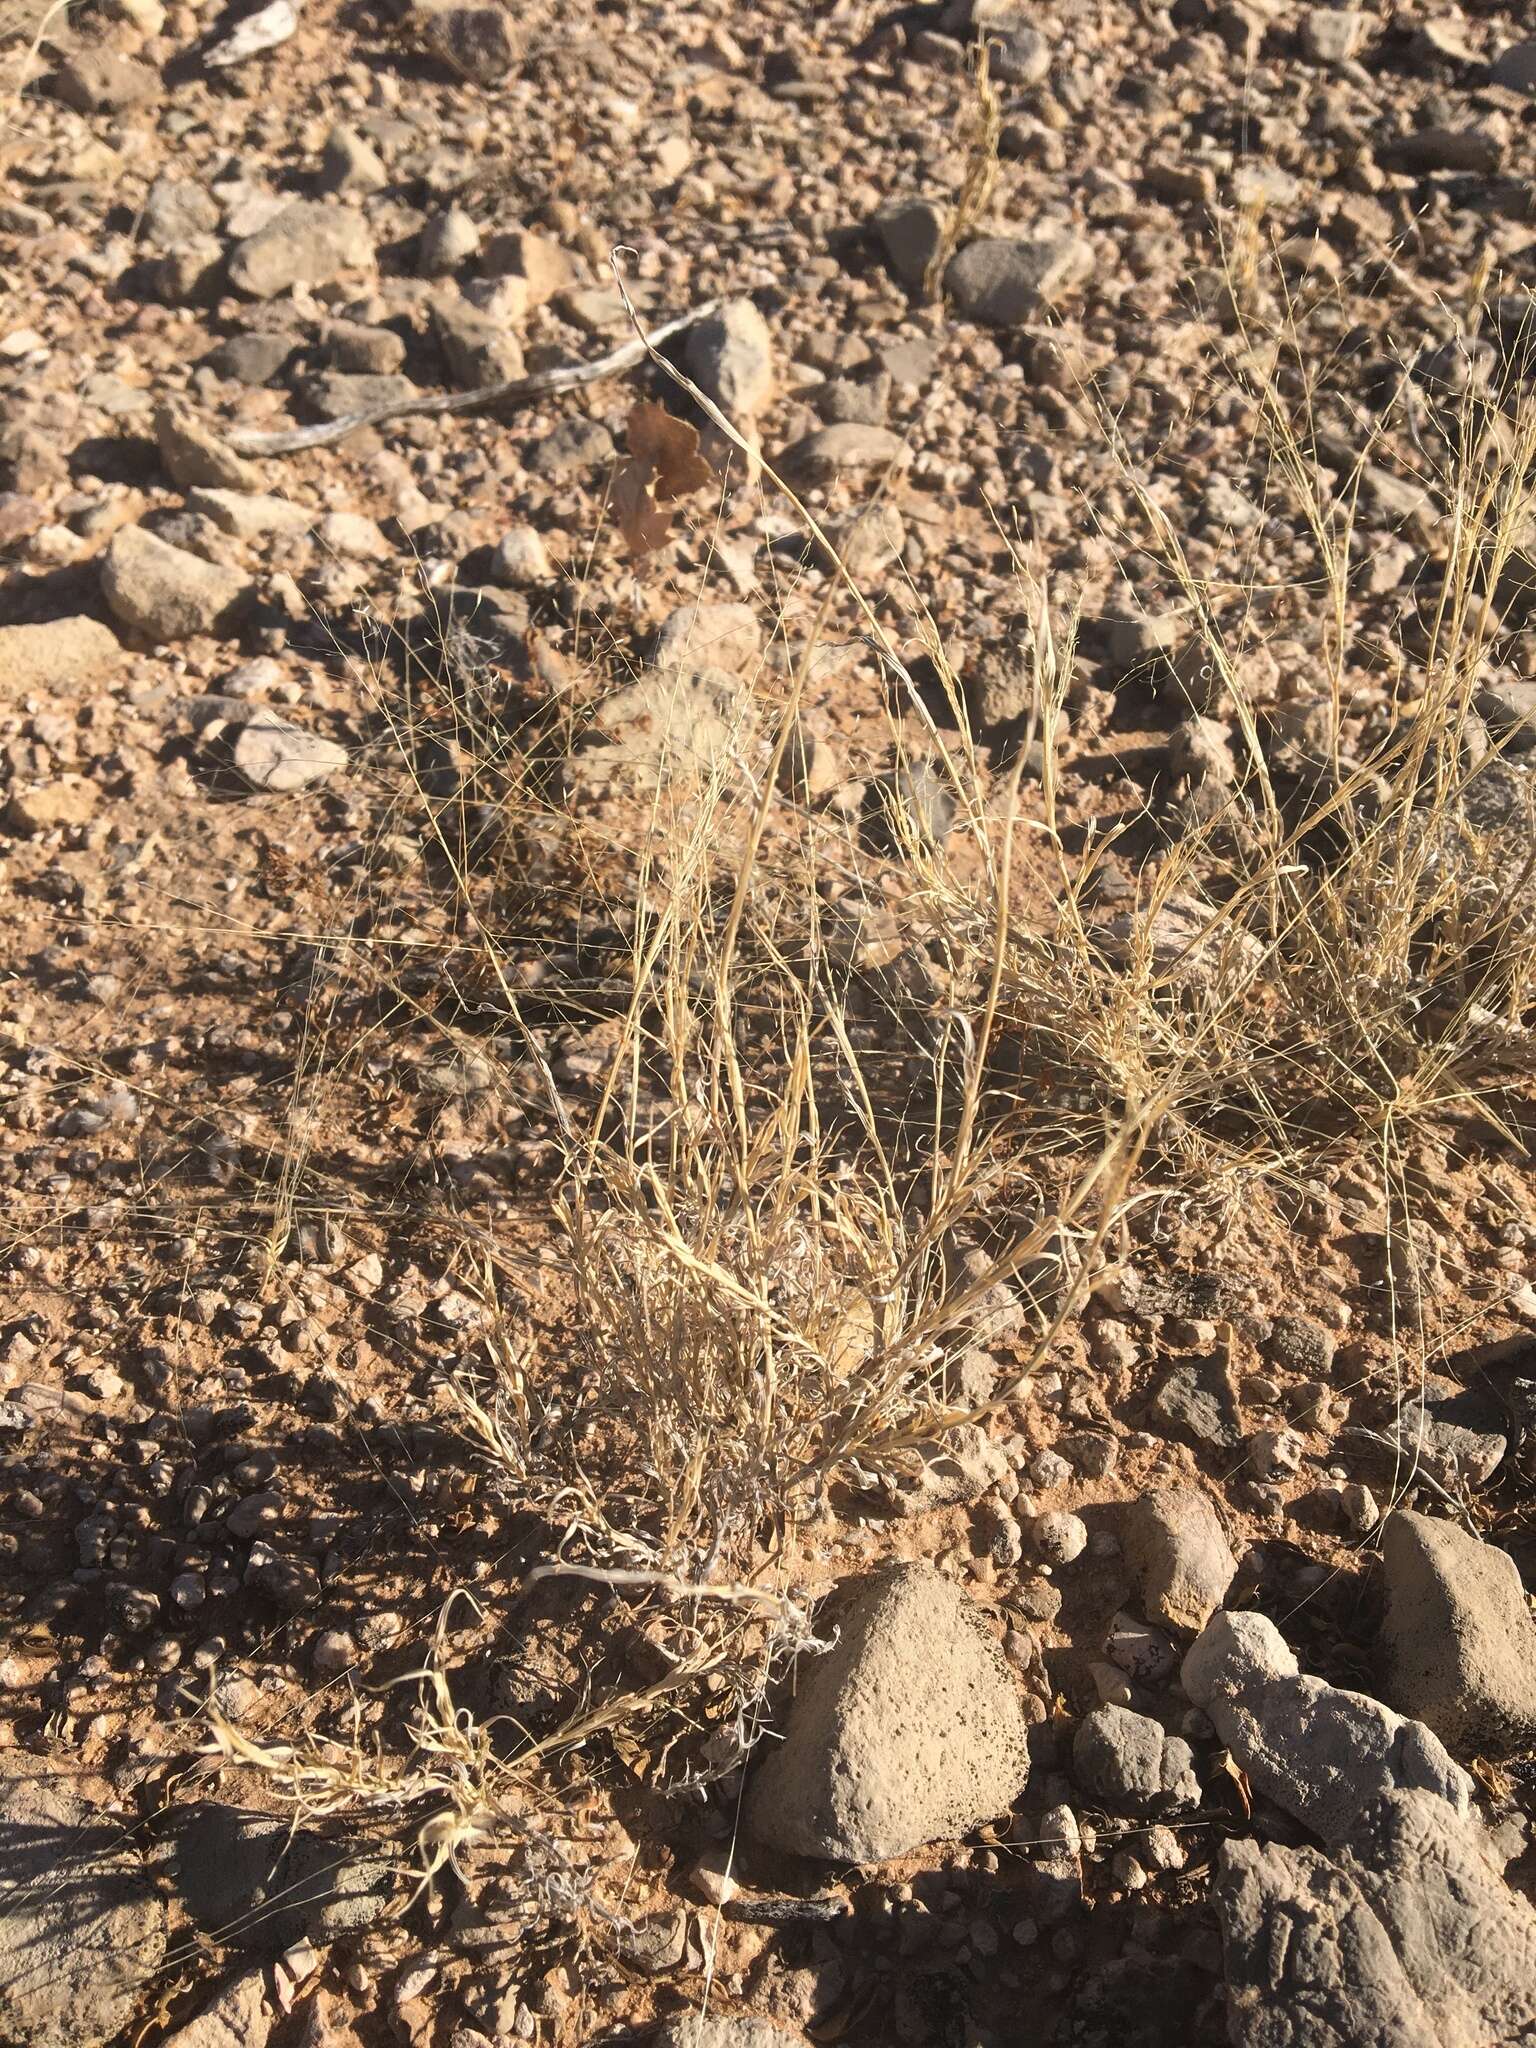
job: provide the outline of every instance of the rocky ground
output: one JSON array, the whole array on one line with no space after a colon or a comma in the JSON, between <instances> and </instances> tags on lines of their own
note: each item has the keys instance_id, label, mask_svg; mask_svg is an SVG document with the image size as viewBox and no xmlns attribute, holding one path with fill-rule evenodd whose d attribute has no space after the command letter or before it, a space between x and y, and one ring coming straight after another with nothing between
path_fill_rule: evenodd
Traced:
<instances>
[{"instance_id":1,"label":"rocky ground","mask_svg":"<svg viewBox=\"0 0 1536 2048\"><path fill-rule=\"evenodd\" d=\"M5 1237L0 1262L0 2038L21 2048L339 2044L1209 2043L1482 2048L1536 2038L1536 1629L1526 1600L1536 1404L1530 1001L1536 621L1536 41L1514 0L1344 8L1194 0L472 7L90 0L0 17L0 816Z\"/></svg>"}]
</instances>

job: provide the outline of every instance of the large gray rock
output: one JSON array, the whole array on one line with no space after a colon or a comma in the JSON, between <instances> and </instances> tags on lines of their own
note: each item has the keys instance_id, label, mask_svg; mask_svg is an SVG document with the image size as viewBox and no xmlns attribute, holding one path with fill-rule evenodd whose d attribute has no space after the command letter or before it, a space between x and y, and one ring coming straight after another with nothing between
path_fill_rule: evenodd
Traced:
<instances>
[{"instance_id":1,"label":"large gray rock","mask_svg":"<svg viewBox=\"0 0 1536 2048\"><path fill-rule=\"evenodd\" d=\"M430 217L423 228L418 248L417 274L427 278L451 275L479 250L481 243L480 229L468 212L455 204Z\"/></svg>"},{"instance_id":2,"label":"large gray rock","mask_svg":"<svg viewBox=\"0 0 1536 2048\"><path fill-rule=\"evenodd\" d=\"M751 422L772 397L775 379L772 339L766 320L750 299L737 298L724 302L717 312L689 329L684 358L686 370L708 397L735 423Z\"/></svg>"},{"instance_id":3,"label":"large gray rock","mask_svg":"<svg viewBox=\"0 0 1536 2048\"><path fill-rule=\"evenodd\" d=\"M482 249L479 266L485 277L480 282L494 281L494 287L509 306L522 305L525 317L561 294L581 287L585 270L561 243L522 226L496 232Z\"/></svg>"},{"instance_id":4,"label":"large gray rock","mask_svg":"<svg viewBox=\"0 0 1536 2048\"><path fill-rule=\"evenodd\" d=\"M1452 1747L1495 1755L1529 1746L1536 1737L1536 1631L1518 1569L1507 1553L1470 1535L1454 1524L1404 1510L1390 1515L1382 1533L1387 1603L1381 1639L1388 1699L1401 1710L1422 1720Z\"/></svg>"},{"instance_id":5,"label":"large gray rock","mask_svg":"<svg viewBox=\"0 0 1536 2048\"><path fill-rule=\"evenodd\" d=\"M178 548L135 525L117 531L103 556L102 591L117 620L153 641L168 642L219 632L229 626L253 593L244 575Z\"/></svg>"},{"instance_id":6,"label":"large gray rock","mask_svg":"<svg viewBox=\"0 0 1536 2048\"><path fill-rule=\"evenodd\" d=\"M324 420L337 420L378 407L410 404L421 395L420 388L408 377L399 374L326 371L306 379L302 387L303 400Z\"/></svg>"},{"instance_id":7,"label":"large gray rock","mask_svg":"<svg viewBox=\"0 0 1536 2048\"><path fill-rule=\"evenodd\" d=\"M1192 1487L1162 1487L1145 1492L1130 1509L1124 1536L1124 1553L1137 1582L1143 1612L1148 1618L1176 1628L1199 1631L1223 1602L1237 1570L1236 1562L1214 1505L1206 1494Z\"/></svg>"},{"instance_id":8,"label":"large gray rock","mask_svg":"<svg viewBox=\"0 0 1536 2048\"><path fill-rule=\"evenodd\" d=\"M1371 1803L1358 1814L1336 1862L1318 1850L1237 1840L1222 1847L1214 1896L1223 1936L1231 2040L1236 2048L1500 2048L1536 2038L1536 1914L1503 1880L1482 1830L1430 1793L1397 1791Z\"/></svg>"},{"instance_id":9,"label":"large gray rock","mask_svg":"<svg viewBox=\"0 0 1536 2048\"><path fill-rule=\"evenodd\" d=\"M325 361L329 367L346 372L370 374L393 374L400 371L406 359L407 347L403 336L390 327L371 325L360 321L336 320L329 323L324 332Z\"/></svg>"},{"instance_id":10,"label":"large gray rock","mask_svg":"<svg viewBox=\"0 0 1536 2048\"><path fill-rule=\"evenodd\" d=\"M86 616L72 616L41 624L0 626L0 700L37 690L52 691L67 690L103 679L122 663L122 648L109 628Z\"/></svg>"},{"instance_id":11,"label":"large gray rock","mask_svg":"<svg viewBox=\"0 0 1536 2048\"><path fill-rule=\"evenodd\" d=\"M1536 36L1505 46L1493 64L1491 75L1493 82L1509 90L1522 92L1536 96Z\"/></svg>"},{"instance_id":12,"label":"large gray rock","mask_svg":"<svg viewBox=\"0 0 1536 2048\"><path fill-rule=\"evenodd\" d=\"M1222 1931L1230 2039L1234 2048L1439 2048L1429 2017L1403 1970L1387 1934L1352 1879L1320 1851L1242 1839L1226 1843L1220 1853L1214 1897Z\"/></svg>"},{"instance_id":13,"label":"large gray rock","mask_svg":"<svg viewBox=\"0 0 1536 2048\"><path fill-rule=\"evenodd\" d=\"M1474 706L1484 721L1492 739L1505 741L1508 753L1525 753L1536 745L1536 679L1519 677L1506 673L1496 673L1480 682Z\"/></svg>"},{"instance_id":14,"label":"large gray rock","mask_svg":"<svg viewBox=\"0 0 1536 2048\"><path fill-rule=\"evenodd\" d=\"M272 2030L273 2020L266 2010L263 1971L249 1968L225 1984L204 2009L171 2036L163 2037L162 2048L262 2048Z\"/></svg>"},{"instance_id":15,"label":"large gray rock","mask_svg":"<svg viewBox=\"0 0 1536 2048\"><path fill-rule=\"evenodd\" d=\"M1029 1771L1027 1727L1020 1694L1004 1656L966 1596L929 1565L905 1564L883 1570L862 1584L840 1616L837 1645L806 1670L784 1736L757 1773L749 1793L748 1826L761 1843L795 1853L854 1863L872 1863L907 1853L930 1841L955 1839L1008 1809L1023 1790Z\"/></svg>"},{"instance_id":16,"label":"large gray rock","mask_svg":"<svg viewBox=\"0 0 1536 2048\"><path fill-rule=\"evenodd\" d=\"M225 1946L278 1954L300 1940L326 1941L371 1925L384 1908L392 1868L388 1860L360 1849L351 1851L313 1832L295 1833L283 1820L213 1802L200 1802L177 1813L170 1869L185 1909L202 1928Z\"/></svg>"},{"instance_id":17,"label":"large gray rock","mask_svg":"<svg viewBox=\"0 0 1536 2048\"><path fill-rule=\"evenodd\" d=\"M262 707L242 725L232 745L233 764L253 788L272 794L292 793L323 781L347 765L347 750L336 742L292 724L269 707Z\"/></svg>"},{"instance_id":18,"label":"large gray rock","mask_svg":"<svg viewBox=\"0 0 1536 2048\"><path fill-rule=\"evenodd\" d=\"M1342 1859L1386 1928L1409 1979L1433 2018L1441 2048L1465 2042L1468 2048L1492 2048L1536 2038L1536 1912L1507 1882L1484 1829L1474 1820L1460 1820L1443 1801L1421 1791L1390 1794L1363 1810L1352 1830Z\"/></svg>"},{"instance_id":19,"label":"large gray rock","mask_svg":"<svg viewBox=\"0 0 1536 2048\"><path fill-rule=\"evenodd\" d=\"M521 343L504 320L493 311L481 308L454 290L435 297L431 307L433 329L442 351L452 385L459 390L474 390L522 377L526 366Z\"/></svg>"},{"instance_id":20,"label":"large gray rock","mask_svg":"<svg viewBox=\"0 0 1536 2048\"><path fill-rule=\"evenodd\" d=\"M372 240L362 215L344 206L315 201L296 201L235 247L229 262L229 278L236 288L260 299L272 298L296 285L322 286L346 271L369 267L375 259Z\"/></svg>"},{"instance_id":21,"label":"large gray rock","mask_svg":"<svg viewBox=\"0 0 1536 2048\"><path fill-rule=\"evenodd\" d=\"M1073 1746L1073 1770L1079 1784L1112 1807L1146 1815L1159 1815L1185 1810L1198 1804L1201 1790L1193 1768L1193 1753L1185 1740L1169 1736L1156 1719L1107 1702L1086 1716L1077 1729Z\"/></svg>"},{"instance_id":22,"label":"large gray rock","mask_svg":"<svg viewBox=\"0 0 1536 2048\"><path fill-rule=\"evenodd\" d=\"M763 658L763 632L757 609L739 602L691 602L675 609L664 621L656 638L655 661L660 668L698 662L733 674L752 675L760 666Z\"/></svg>"},{"instance_id":23,"label":"large gray rock","mask_svg":"<svg viewBox=\"0 0 1536 2048\"><path fill-rule=\"evenodd\" d=\"M816 429L800 438L782 453L778 465L788 478L813 483L831 483L841 476L888 469L908 462L911 451L901 436L888 428L847 421Z\"/></svg>"},{"instance_id":24,"label":"large gray rock","mask_svg":"<svg viewBox=\"0 0 1536 2048\"><path fill-rule=\"evenodd\" d=\"M1222 1451L1236 1451L1242 1442L1225 1370L1215 1359L1197 1359L1175 1367L1161 1383L1151 1402L1151 1417L1163 1430ZM1133 946L1147 945L1155 971L1184 973L1199 980L1210 977L1220 957L1215 946L1203 936L1214 922L1211 913L1190 899L1171 898L1145 918L1121 916L1109 921L1103 937L1116 956L1128 956ZM1248 938L1247 933L1222 935L1234 941Z\"/></svg>"},{"instance_id":25,"label":"large gray rock","mask_svg":"<svg viewBox=\"0 0 1536 2048\"><path fill-rule=\"evenodd\" d=\"M866 507L833 529L830 539L849 575L863 586L881 576L899 560L907 543L906 529L898 510L888 502L880 501Z\"/></svg>"},{"instance_id":26,"label":"large gray rock","mask_svg":"<svg viewBox=\"0 0 1536 2048\"><path fill-rule=\"evenodd\" d=\"M910 291L923 289L929 267L939 250L943 234L943 219L938 209L927 201L914 200L888 208L876 215L872 224L882 244L890 270Z\"/></svg>"},{"instance_id":27,"label":"large gray rock","mask_svg":"<svg viewBox=\"0 0 1536 2048\"><path fill-rule=\"evenodd\" d=\"M55 74L54 89L60 100L81 114L114 113L144 104L160 95L161 76L150 66L102 47L81 51Z\"/></svg>"},{"instance_id":28,"label":"large gray rock","mask_svg":"<svg viewBox=\"0 0 1536 2048\"><path fill-rule=\"evenodd\" d=\"M1066 297L1093 269L1092 245L1072 232L1045 232L1026 238L990 237L973 242L951 259L945 274L946 288L960 313L993 326L1015 327L1034 319L1044 307Z\"/></svg>"},{"instance_id":29,"label":"large gray rock","mask_svg":"<svg viewBox=\"0 0 1536 2048\"><path fill-rule=\"evenodd\" d=\"M140 230L141 240L154 249L169 249L195 236L214 233L220 220L220 206L205 186L191 179L181 179L164 172L151 186L145 201Z\"/></svg>"},{"instance_id":30,"label":"large gray rock","mask_svg":"<svg viewBox=\"0 0 1536 2048\"><path fill-rule=\"evenodd\" d=\"M326 136L317 183L319 190L330 194L378 192L390 182L384 163L371 143L356 130L345 124L339 124Z\"/></svg>"},{"instance_id":31,"label":"large gray rock","mask_svg":"<svg viewBox=\"0 0 1536 2048\"><path fill-rule=\"evenodd\" d=\"M120 1821L90 1807L77 1795L67 1778L29 1755L10 1749L0 1761L0 2038L11 2048L100 2048L130 2026L146 1987L163 1964L167 1916L137 1846Z\"/></svg>"},{"instance_id":32,"label":"large gray rock","mask_svg":"<svg viewBox=\"0 0 1536 2048\"><path fill-rule=\"evenodd\" d=\"M501 83L521 60L525 46L525 32L506 6L494 5L438 6L423 9L428 40L444 61L472 83L489 88Z\"/></svg>"},{"instance_id":33,"label":"large gray rock","mask_svg":"<svg viewBox=\"0 0 1536 2048\"><path fill-rule=\"evenodd\" d=\"M1396 1790L1423 1790L1442 1798L1462 1818L1469 1813L1474 1784L1426 1726L1398 1715L1381 1702L1300 1672L1297 1660L1274 1625L1261 1615L1218 1613L1184 1658L1180 1679L1189 1698L1204 1710L1255 1789L1330 1844L1344 1839L1361 1808L1371 1800Z\"/></svg>"},{"instance_id":34,"label":"large gray rock","mask_svg":"<svg viewBox=\"0 0 1536 2048\"><path fill-rule=\"evenodd\" d=\"M1357 56L1368 40L1374 24L1371 16L1362 11L1328 6L1312 8L1303 18L1300 27L1300 42L1304 54L1315 62L1342 66Z\"/></svg>"},{"instance_id":35,"label":"large gray rock","mask_svg":"<svg viewBox=\"0 0 1536 2048\"><path fill-rule=\"evenodd\" d=\"M258 467L235 454L206 420L201 419L184 404L172 400L156 408L154 425L163 465L173 481L185 489L201 487L246 492L259 491L263 478Z\"/></svg>"},{"instance_id":36,"label":"large gray rock","mask_svg":"<svg viewBox=\"0 0 1536 2048\"><path fill-rule=\"evenodd\" d=\"M1394 1425L1386 1432L1395 1454L1454 1492L1487 1484L1503 1459L1509 1445L1502 1418L1490 1397L1477 1388L1463 1388L1448 1380L1426 1377L1416 1392L1402 1401Z\"/></svg>"},{"instance_id":37,"label":"large gray rock","mask_svg":"<svg viewBox=\"0 0 1536 2048\"><path fill-rule=\"evenodd\" d=\"M191 236L141 265L142 296L170 307L207 307L227 293L226 247L222 238L211 233Z\"/></svg>"},{"instance_id":38,"label":"large gray rock","mask_svg":"<svg viewBox=\"0 0 1536 2048\"><path fill-rule=\"evenodd\" d=\"M997 32L987 37L992 77L1014 87L1027 88L1042 84L1049 74L1053 58L1053 46L1048 38L1024 19L1004 19Z\"/></svg>"},{"instance_id":39,"label":"large gray rock","mask_svg":"<svg viewBox=\"0 0 1536 2048\"><path fill-rule=\"evenodd\" d=\"M208 519L220 531L247 542L275 535L292 537L310 532L314 516L303 506L277 495L211 488L193 488L188 494L187 509Z\"/></svg>"}]
</instances>

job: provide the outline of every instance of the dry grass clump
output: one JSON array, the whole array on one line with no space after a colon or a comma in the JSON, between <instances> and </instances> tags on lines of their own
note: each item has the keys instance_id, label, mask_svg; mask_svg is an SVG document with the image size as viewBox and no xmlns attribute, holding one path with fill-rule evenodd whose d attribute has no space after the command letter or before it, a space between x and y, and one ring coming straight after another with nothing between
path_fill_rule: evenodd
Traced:
<instances>
[{"instance_id":1,"label":"dry grass clump","mask_svg":"<svg viewBox=\"0 0 1536 2048\"><path fill-rule=\"evenodd\" d=\"M390 823L427 845L453 928L439 963L401 972L377 952L346 952L384 1017L446 1029L458 1054L478 1042L442 1020L464 991L541 1106L552 1166L549 1201L569 1303L563 1356L530 1355L498 1318L453 1381L467 1440L497 1471L511 1510L538 1519L544 1550L531 1575L598 1584L650 1647L653 1675L605 1695L558 1737L532 1741L466 1724L438 1660L424 1699L424 1755L392 1780L395 1797L437 1795L448 1818L424 1848L429 1863L493 1818L510 1774L661 1710L683 1731L667 1769L696 1780L736 1769L784 1660L814 1648L802 1532L837 1485L859 1485L1014 1400L1080 1302L1109 1235L1135 1205L1162 1196L1229 1205L1265 1177L1294 1183L1363 1142L1395 1164L1418 1131L1474 1101L1496 1117L1500 1089L1529 1083L1536 932L1531 817L1523 782L1475 713L1501 591L1530 555L1536 499L1536 402L1523 390L1464 407L1441 437L1443 526L1423 644L1395 650L1395 682L1359 740L1343 743L1357 658L1353 479L1326 493L1309 447L1309 389L1294 387L1294 335L1244 370L1275 483L1313 539L1327 632L1308 715L1255 693L1225 622L1233 607L1191 568L1177 528L1149 490L1135 489L1136 546L1157 556L1203 647L1202 703L1224 710L1224 733L1187 728L1180 800L1152 825L1163 841L1130 900L1099 900L1109 837L1070 828L1061 800L1063 715L1074 690L1075 622L1020 559L1024 645L1037 685L1038 785L988 772L970 734L937 726L872 608L844 576L842 593L898 685L891 754L922 724L957 822L940 838L898 796L880 853L783 793L811 660L744 691L739 726L685 773L652 763L628 841L566 802L549 768L580 730L574 694L534 714L475 675L412 697L379 688L410 776ZM608 933L601 980L529 990L517 963L534 930L554 941L563 917L573 959L582 926ZM579 1090L553 1072L539 1029L564 1000L597 1021L601 1063ZM969 1403L954 1368L976 1339L995 1343L1007 1363L991 1400ZM444 797L421 768L434 733L467 764ZM292 1765L297 1795L344 1798L359 1788ZM483 1227L464 1224L465 1270L498 1264ZM963 699L931 621L919 621L957 712ZM835 578L811 630L813 647L840 592Z\"/></svg>"},{"instance_id":2,"label":"dry grass clump","mask_svg":"<svg viewBox=\"0 0 1536 2048\"><path fill-rule=\"evenodd\" d=\"M492 1381L461 1387L467 1415L524 1502L541 1504L557 1544L552 1566L675 1603L678 1657L757 1618L768 1660L806 1633L803 1612L783 1591L799 1569L795 1531L849 1466L898 1459L965 1417L950 1370L969 1338L1005 1319L1022 1328L1025 1302L1013 1284L1028 1276L1037 1306L1014 1385L1039 1353L1084 1262L1066 1243L1102 1232L1123 1176L1123 1148L1107 1144L1052 1201L1016 1205L1025 1218L982 1252L977 1232L1005 1178L1019 1191L1018 1165L996 1151L982 1110L997 952L1006 912L977 915L944 942L883 952L862 937L863 901L828 903L818 889L818 825L763 787L756 808L785 812L770 835L737 816L752 770L744 758L697 793L649 843L628 915L628 993L585 1121L569 1108L554 1209L568 1263L578 1347L575 1382L563 1381L556 1427L538 1371L505 1357ZM920 931L924 887L937 907L940 853L913 835L911 917ZM1007 854L994 848L983 891L1007 892ZM756 855L737 866L721 856L747 839Z\"/></svg>"},{"instance_id":3,"label":"dry grass clump","mask_svg":"<svg viewBox=\"0 0 1536 2048\"><path fill-rule=\"evenodd\" d=\"M1533 1044L1524 1024L1536 970L1536 903L1528 779L1508 764L1517 729L1490 734L1475 709L1502 626L1494 599L1520 577L1536 535L1536 403L1520 384L1457 408L1446 422L1435 483L1447 509L1421 584L1419 646L1395 649L1396 687L1362 745L1341 753L1348 655L1359 661L1351 564L1358 472L1328 495L1307 449L1307 406L1287 401L1273 375L1253 386L1256 414L1270 441L1277 489L1302 502L1319 558L1316 589L1331 623L1312 701L1299 707L1257 700L1218 613L1218 593L1191 572L1177 530L1148 491L1135 492L1143 533L1204 646L1206 702L1221 708L1231 747L1192 720L1186 747L1194 785L1132 907L1098 918L1089 907L1104 843L1069 856L1054 817L1049 762L1040 825L1058 860L1059 886L1051 922L1013 935L1001 1004L1020 1072L1009 1111L1022 1144L1096 1142L1105 1119L1159 1096L1167 1105L1142 1162L1154 1178L1234 1194L1259 1175L1305 1175L1316 1160L1368 1140L1400 1151L1419 1128L1529 1077ZM1061 678L1042 675L1043 701L1062 694Z\"/></svg>"}]
</instances>

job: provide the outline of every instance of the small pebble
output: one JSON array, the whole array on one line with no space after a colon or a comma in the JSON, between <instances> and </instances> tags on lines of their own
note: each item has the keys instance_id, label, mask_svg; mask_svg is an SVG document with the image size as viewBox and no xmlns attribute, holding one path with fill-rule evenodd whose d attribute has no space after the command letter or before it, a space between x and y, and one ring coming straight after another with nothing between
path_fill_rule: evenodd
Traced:
<instances>
[{"instance_id":1,"label":"small pebble","mask_svg":"<svg viewBox=\"0 0 1536 2048\"><path fill-rule=\"evenodd\" d=\"M311 1660L316 1674L328 1676L341 1673L351 1667L357 1660L357 1647L352 1637L343 1630L327 1629L317 1633L313 1639L311 1649Z\"/></svg>"},{"instance_id":2,"label":"small pebble","mask_svg":"<svg viewBox=\"0 0 1536 2048\"><path fill-rule=\"evenodd\" d=\"M1183 1844L1175 1830L1163 1824L1157 1824L1148 1829L1141 1842L1141 1857L1152 1869L1162 1871L1175 1871L1183 1868L1186 1860Z\"/></svg>"},{"instance_id":3,"label":"small pebble","mask_svg":"<svg viewBox=\"0 0 1536 2048\"><path fill-rule=\"evenodd\" d=\"M1052 1511L1037 1517L1031 1527L1031 1541L1035 1554L1053 1565L1071 1563L1083 1553L1088 1541L1087 1527L1080 1517L1064 1511Z\"/></svg>"},{"instance_id":4,"label":"small pebble","mask_svg":"<svg viewBox=\"0 0 1536 2048\"><path fill-rule=\"evenodd\" d=\"M1054 1449L1043 1449L1030 1460L1028 1471L1031 1484L1042 1492L1050 1492L1070 1483L1074 1475L1074 1467Z\"/></svg>"},{"instance_id":5,"label":"small pebble","mask_svg":"<svg viewBox=\"0 0 1536 2048\"><path fill-rule=\"evenodd\" d=\"M1251 1467L1259 1481L1268 1482L1293 1473L1299 1468L1304 1447L1301 1438L1291 1429L1272 1429L1258 1432L1249 1441L1249 1455Z\"/></svg>"}]
</instances>

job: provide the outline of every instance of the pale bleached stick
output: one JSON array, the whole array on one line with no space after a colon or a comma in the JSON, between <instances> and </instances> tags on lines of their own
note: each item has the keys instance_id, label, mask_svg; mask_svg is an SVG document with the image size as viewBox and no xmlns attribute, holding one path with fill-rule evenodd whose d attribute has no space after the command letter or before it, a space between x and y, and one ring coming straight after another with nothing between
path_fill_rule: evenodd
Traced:
<instances>
[{"instance_id":1,"label":"pale bleached stick","mask_svg":"<svg viewBox=\"0 0 1536 2048\"><path fill-rule=\"evenodd\" d=\"M549 370L464 392L430 394L369 408L317 425L274 432L239 430L224 436L227 447L243 456L281 455L331 444L357 430L409 416L449 415L520 403L574 389L629 370L644 360L654 347L714 313L719 301L709 300L656 328L644 339L633 337L606 355L592 361L561 364Z\"/></svg>"}]
</instances>

